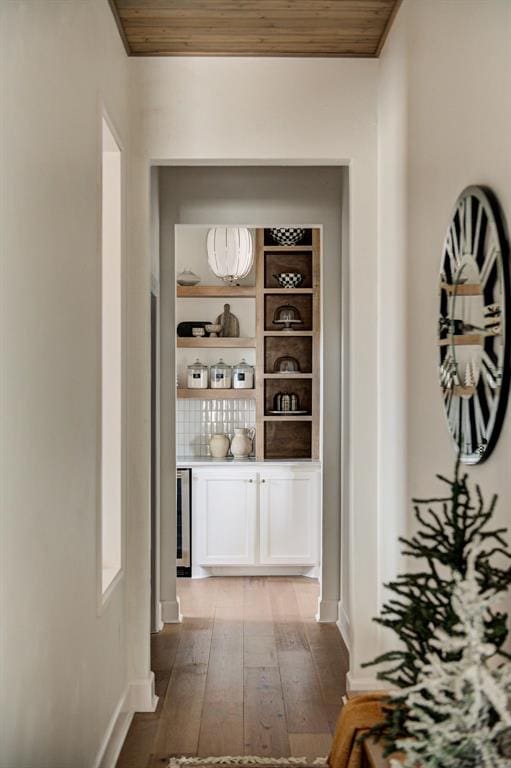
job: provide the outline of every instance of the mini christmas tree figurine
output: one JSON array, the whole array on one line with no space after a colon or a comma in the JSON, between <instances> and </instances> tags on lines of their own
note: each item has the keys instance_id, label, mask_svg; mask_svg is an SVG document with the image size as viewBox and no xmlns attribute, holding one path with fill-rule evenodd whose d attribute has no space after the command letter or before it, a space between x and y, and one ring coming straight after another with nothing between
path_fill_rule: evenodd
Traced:
<instances>
[{"instance_id":1,"label":"mini christmas tree figurine","mask_svg":"<svg viewBox=\"0 0 511 768\"><path fill-rule=\"evenodd\" d=\"M475 562L483 547L477 543L469 553L467 571L464 579L457 573L452 598L452 607L458 619L450 634L439 628L435 632L430 644L435 650L427 654L426 662L419 662L418 683L399 693L408 707L407 729L410 737L397 741L397 746L406 753L404 768L423 766L430 768L509 768L511 761L508 740L511 733L511 664L507 661L498 665L491 665L497 649L485 640L487 622L495 610L500 596L493 588L481 593ZM403 764L392 761L393 768L403 768Z\"/></svg>"},{"instance_id":2,"label":"mini christmas tree figurine","mask_svg":"<svg viewBox=\"0 0 511 768\"><path fill-rule=\"evenodd\" d=\"M441 629L450 636L459 620L453 605L454 576L466 577L469 554L477 541L478 547L473 566L479 592L495 594L506 591L511 582L511 569L494 563L497 557L508 567L506 560L511 558L504 536L506 530L492 527L491 523L497 499L495 495L487 506L479 487L475 486L475 494L469 487L466 475L461 475L459 460L455 468L454 479L450 480L438 475L439 479L447 485L448 493L443 497L424 500L414 500L414 512L418 524L417 531L410 539L399 539L404 546L403 555L414 559L417 565L413 572L401 575L385 586L393 594L384 605L377 622L395 632L400 641L399 649L383 654L367 665L385 665L377 676L391 685L393 689L405 689L416 684L429 653L437 650L433 644L435 631ZM408 737L408 708L405 696L397 696L384 710L384 721L370 731L370 735L383 738L386 743L386 755L395 750L397 740ZM484 618L484 641L495 647L497 655L503 655L502 648L507 636L507 615L490 606ZM462 651L449 650L443 660L460 660Z\"/></svg>"}]
</instances>

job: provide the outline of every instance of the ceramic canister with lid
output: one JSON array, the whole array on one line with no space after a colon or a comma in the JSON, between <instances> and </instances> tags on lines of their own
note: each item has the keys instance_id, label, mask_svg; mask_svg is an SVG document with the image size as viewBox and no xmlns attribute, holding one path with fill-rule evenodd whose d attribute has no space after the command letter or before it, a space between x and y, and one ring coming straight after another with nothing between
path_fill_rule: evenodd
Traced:
<instances>
[{"instance_id":1,"label":"ceramic canister with lid","mask_svg":"<svg viewBox=\"0 0 511 768\"><path fill-rule=\"evenodd\" d=\"M218 362L210 367L210 388L231 389L232 367L222 361L222 357Z\"/></svg>"},{"instance_id":2,"label":"ceramic canister with lid","mask_svg":"<svg viewBox=\"0 0 511 768\"><path fill-rule=\"evenodd\" d=\"M187 367L187 384L188 388L206 389L208 386L208 367L198 359L192 364Z\"/></svg>"},{"instance_id":3,"label":"ceramic canister with lid","mask_svg":"<svg viewBox=\"0 0 511 768\"><path fill-rule=\"evenodd\" d=\"M243 359L237 365L233 367L232 373L233 387L235 389L252 389L254 386L254 368Z\"/></svg>"}]
</instances>

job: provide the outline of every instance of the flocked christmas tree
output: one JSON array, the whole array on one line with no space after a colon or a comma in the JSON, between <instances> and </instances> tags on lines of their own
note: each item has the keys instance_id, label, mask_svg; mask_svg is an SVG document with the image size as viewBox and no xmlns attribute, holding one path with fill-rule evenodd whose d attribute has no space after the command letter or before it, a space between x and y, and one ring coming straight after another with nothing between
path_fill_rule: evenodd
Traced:
<instances>
[{"instance_id":1,"label":"flocked christmas tree","mask_svg":"<svg viewBox=\"0 0 511 768\"><path fill-rule=\"evenodd\" d=\"M422 765L431 768L508 768L511 764L511 664L506 660L495 664L496 645L486 642L486 626L500 599L499 593L491 589L481 593L475 564L482 545L476 543L469 554L466 574L463 579L459 573L454 578L455 585L452 596L452 607L458 619L450 634L441 629L436 630L430 644L434 650L427 655L425 662L419 662L418 683L399 693L409 710L406 724L410 737L397 741L397 745L405 754L405 763L391 761L392 768L415 768Z\"/></svg>"},{"instance_id":2,"label":"flocked christmas tree","mask_svg":"<svg viewBox=\"0 0 511 768\"><path fill-rule=\"evenodd\" d=\"M434 651L434 632L441 628L450 636L459 620L453 605L454 576L466 577L469 552L477 541L479 545L474 564L475 577L481 593L490 592L496 594L506 591L511 582L510 553L504 536L506 529L492 527L492 521L497 499L495 495L489 504L485 504L479 485L472 491L468 484L468 476L460 473L460 465L457 461L453 480L438 476L448 489L445 496L423 500L414 500L414 512L418 524L416 533L410 538L399 539L404 546L403 554L416 562L412 572L401 575L385 586L392 594L383 607L377 622L396 633L400 641L400 648L381 655L367 665L383 665L377 676L388 683L395 689L405 689L416 684L428 654ZM383 738L386 743L386 754L396 749L396 741L410 735L407 724L408 709L405 695L393 697L392 705L384 707L384 721L369 732L374 736ZM491 606L484 620L484 641L494 646L497 655L505 656L503 648L507 635L507 615ZM444 661L460 659L461 652L448 651ZM503 567L496 563L497 558L503 562Z\"/></svg>"}]
</instances>

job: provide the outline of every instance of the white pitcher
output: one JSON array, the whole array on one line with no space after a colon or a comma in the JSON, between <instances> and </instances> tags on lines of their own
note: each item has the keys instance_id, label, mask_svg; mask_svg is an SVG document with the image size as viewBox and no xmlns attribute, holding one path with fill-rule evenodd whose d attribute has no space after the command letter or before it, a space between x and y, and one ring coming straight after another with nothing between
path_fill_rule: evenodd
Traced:
<instances>
[{"instance_id":1,"label":"white pitcher","mask_svg":"<svg viewBox=\"0 0 511 768\"><path fill-rule=\"evenodd\" d=\"M255 435L255 430L246 428L234 428L234 436L231 442L231 451L234 458L239 459L243 459L248 458L252 451L253 443L253 439Z\"/></svg>"}]
</instances>

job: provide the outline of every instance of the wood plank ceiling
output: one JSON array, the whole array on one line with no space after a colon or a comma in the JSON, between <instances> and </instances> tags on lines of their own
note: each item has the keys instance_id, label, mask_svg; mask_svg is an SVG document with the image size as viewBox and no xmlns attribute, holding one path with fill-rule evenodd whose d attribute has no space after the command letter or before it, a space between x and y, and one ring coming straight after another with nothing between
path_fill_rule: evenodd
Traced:
<instances>
[{"instance_id":1,"label":"wood plank ceiling","mask_svg":"<svg viewBox=\"0 0 511 768\"><path fill-rule=\"evenodd\" d=\"M300 56L326 57L378 57L401 0L109 0L128 54L134 56Z\"/></svg>"}]
</instances>

